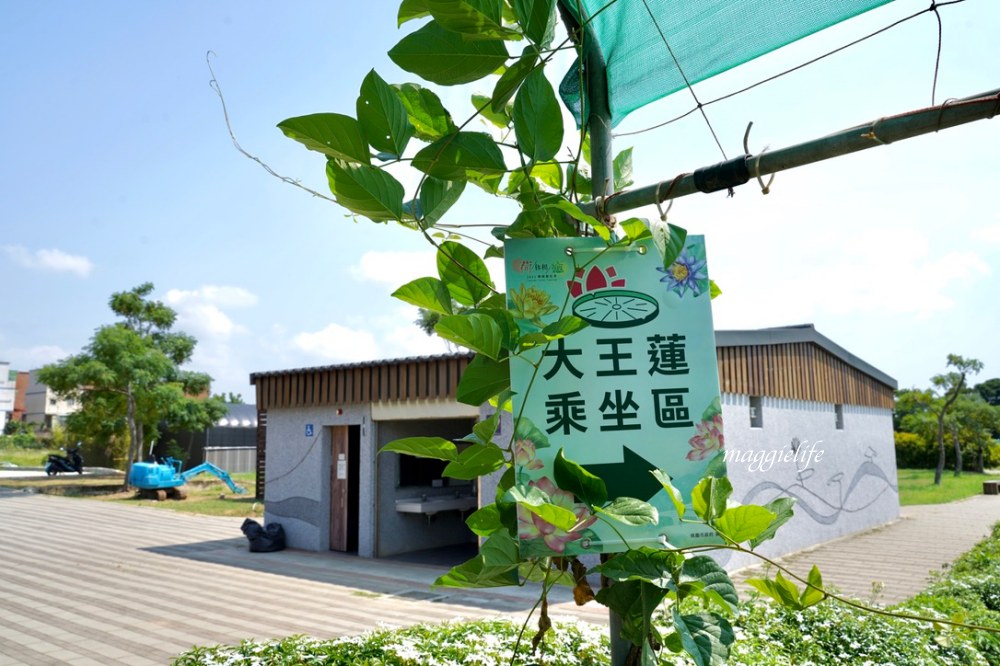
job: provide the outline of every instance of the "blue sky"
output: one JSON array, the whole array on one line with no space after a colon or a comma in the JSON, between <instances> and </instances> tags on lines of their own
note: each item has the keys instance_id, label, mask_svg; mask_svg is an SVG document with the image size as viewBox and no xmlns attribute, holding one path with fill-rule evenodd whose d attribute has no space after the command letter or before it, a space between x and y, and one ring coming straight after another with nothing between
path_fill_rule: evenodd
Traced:
<instances>
[{"instance_id":1,"label":"blue sky","mask_svg":"<svg viewBox=\"0 0 1000 666\"><path fill-rule=\"evenodd\" d=\"M433 272L433 254L417 235L402 228L353 221L339 208L282 183L234 151L204 59L210 49L240 144L280 172L324 191L323 159L283 137L275 124L290 116L329 110L353 115L359 83L373 66L390 83L415 80L391 64L384 53L411 28L395 29L395 3L113 2L0 3L0 278L6 302L0 322L0 359L23 371L79 351L97 327L111 321L108 296L148 280L179 313L178 326L200 340L192 368L212 374L215 390L252 395L249 372L432 353L445 349L410 324L416 313L388 296L399 283ZM674 204L669 221L706 235L711 272L725 293L713 303L717 328L750 328L811 322L825 335L906 385L926 385L952 352L986 362L981 379L1000 376L998 273L1000 266L1000 204L996 200L999 121L993 119L779 174L768 197L748 183L731 200L720 194L685 197ZM740 153L745 124L752 120L751 151L788 146L880 117L929 105L937 27L931 14L788 77L707 109L729 155ZM988 0L971 0L942 9L944 43L937 101L1000 88L993 54L1000 7ZM697 86L705 100L786 68L926 7L926 1L900 0ZM699 116L659 130L616 139L616 148L634 147L636 182L643 185L719 161L719 153ZM445 221L497 225L512 221L514 207L469 192ZM682 92L630 115L616 130L624 133L654 124L690 107L690 96ZM472 113L468 95L489 89L477 86L443 91L444 102L458 118Z\"/></svg>"}]
</instances>

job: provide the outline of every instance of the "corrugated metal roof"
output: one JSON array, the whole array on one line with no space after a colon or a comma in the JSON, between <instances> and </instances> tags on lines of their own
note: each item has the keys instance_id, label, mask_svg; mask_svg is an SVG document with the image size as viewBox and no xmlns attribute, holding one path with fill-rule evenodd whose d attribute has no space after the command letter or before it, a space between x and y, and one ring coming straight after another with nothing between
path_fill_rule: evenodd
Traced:
<instances>
[{"instance_id":1,"label":"corrugated metal roof","mask_svg":"<svg viewBox=\"0 0 1000 666\"><path fill-rule=\"evenodd\" d=\"M742 330L724 330L716 331L716 347L725 347L786 344L806 342L816 344L841 360L893 389L898 388L898 382L892 377L856 356L818 332L813 324L789 325L788 326Z\"/></svg>"},{"instance_id":2,"label":"corrugated metal roof","mask_svg":"<svg viewBox=\"0 0 1000 666\"><path fill-rule=\"evenodd\" d=\"M257 378L280 376L309 372L310 373L384 366L390 366L408 363L435 362L456 359L474 359L474 353L453 353L446 354L419 356L377 360L353 363L318 366L281 370L253 372L250 376L250 384L255 386Z\"/></svg>"}]
</instances>

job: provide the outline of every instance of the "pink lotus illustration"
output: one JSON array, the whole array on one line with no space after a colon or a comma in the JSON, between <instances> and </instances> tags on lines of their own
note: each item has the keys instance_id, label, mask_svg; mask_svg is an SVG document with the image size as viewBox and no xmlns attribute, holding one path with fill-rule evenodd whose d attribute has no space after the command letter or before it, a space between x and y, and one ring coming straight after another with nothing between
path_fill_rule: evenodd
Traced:
<instances>
[{"instance_id":1,"label":"pink lotus illustration","mask_svg":"<svg viewBox=\"0 0 1000 666\"><path fill-rule=\"evenodd\" d=\"M581 538L584 530L591 526L597 519L584 504L575 503L573 494L557 488L549 478L543 477L535 481L529 482L529 486L537 487L549 496L553 504L571 511L577 516L577 524L569 531L562 530L532 513L522 506L518 506L518 536L523 541L542 539L549 550L560 553L565 552L566 544Z\"/></svg>"},{"instance_id":2,"label":"pink lotus illustration","mask_svg":"<svg viewBox=\"0 0 1000 666\"><path fill-rule=\"evenodd\" d=\"M703 420L696 425L696 434L690 438L689 443L692 448L686 456L689 461L701 461L724 448L723 422L721 413L717 413L709 419Z\"/></svg>"}]
</instances>

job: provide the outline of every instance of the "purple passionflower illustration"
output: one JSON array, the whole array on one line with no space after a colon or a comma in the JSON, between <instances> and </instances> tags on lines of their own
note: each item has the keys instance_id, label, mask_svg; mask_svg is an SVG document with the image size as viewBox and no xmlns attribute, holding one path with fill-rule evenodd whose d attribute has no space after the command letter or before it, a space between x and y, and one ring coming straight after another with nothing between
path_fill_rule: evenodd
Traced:
<instances>
[{"instance_id":1,"label":"purple passionflower illustration","mask_svg":"<svg viewBox=\"0 0 1000 666\"><path fill-rule=\"evenodd\" d=\"M672 291L683 297L689 289L696 298L708 287L708 277L706 269L707 260L695 258L686 248L669 268L656 267L658 271L667 274L659 280L668 283L668 290Z\"/></svg>"}]
</instances>

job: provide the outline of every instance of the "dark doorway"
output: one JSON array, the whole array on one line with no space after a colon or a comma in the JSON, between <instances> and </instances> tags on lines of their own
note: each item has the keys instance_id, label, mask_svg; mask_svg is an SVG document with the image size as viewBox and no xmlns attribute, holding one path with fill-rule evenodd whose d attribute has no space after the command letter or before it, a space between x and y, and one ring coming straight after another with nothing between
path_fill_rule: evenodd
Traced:
<instances>
[{"instance_id":1,"label":"dark doorway","mask_svg":"<svg viewBox=\"0 0 1000 666\"><path fill-rule=\"evenodd\" d=\"M330 513L330 549L345 552L356 552L358 547L359 517L359 468L360 446L360 426L332 426L331 430Z\"/></svg>"}]
</instances>

